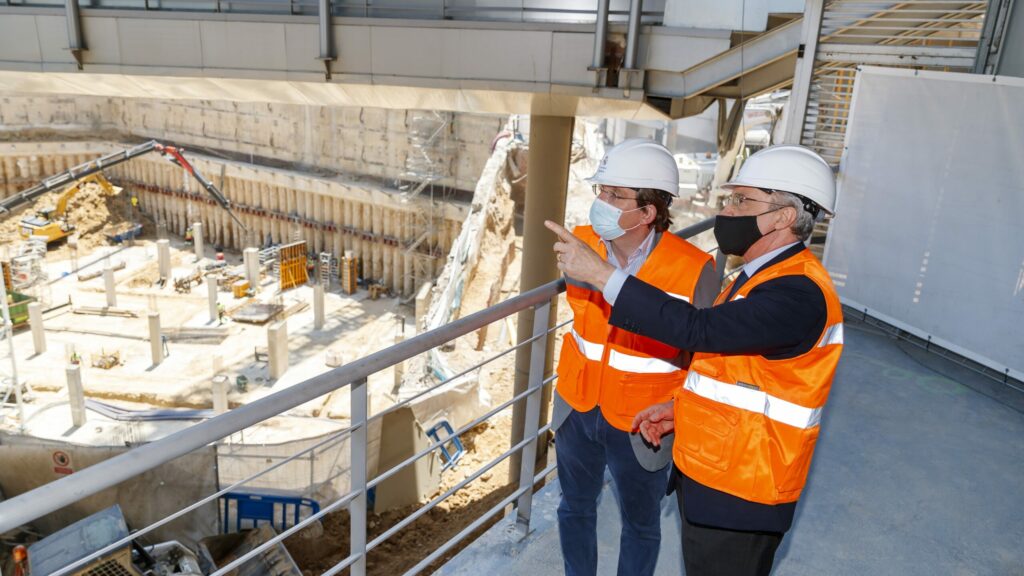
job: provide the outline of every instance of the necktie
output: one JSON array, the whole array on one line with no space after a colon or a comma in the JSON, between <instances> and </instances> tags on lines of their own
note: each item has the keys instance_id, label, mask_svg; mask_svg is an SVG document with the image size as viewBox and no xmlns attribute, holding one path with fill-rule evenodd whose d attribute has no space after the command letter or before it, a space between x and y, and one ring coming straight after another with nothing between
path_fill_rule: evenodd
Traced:
<instances>
[{"instance_id":1,"label":"necktie","mask_svg":"<svg viewBox=\"0 0 1024 576\"><path fill-rule=\"evenodd\" d=\"M738 290L745 284L748 279L747 273L743 270L737 279L734 283L727 299L725 300L727 301L731 300Z\"/></svg>"}]
</instances>

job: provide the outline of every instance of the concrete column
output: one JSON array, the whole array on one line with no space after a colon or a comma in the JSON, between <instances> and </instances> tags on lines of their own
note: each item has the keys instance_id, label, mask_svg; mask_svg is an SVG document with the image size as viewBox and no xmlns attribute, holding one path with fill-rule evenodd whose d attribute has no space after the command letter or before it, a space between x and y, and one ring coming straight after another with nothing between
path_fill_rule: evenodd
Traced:
<instances>
[{"instance_id":1,"label":"concrete column","mask_svg":"<svg viewBox=\"0 0 1024 576\"><path fill-rule=\"evenodd\" d=\"M212 389L213 409L216 414L222 414L228 411L228 398L227 394L229 385L229 380L227 375L217 374L212 378Z\"/></svg>"},{"instance_id":2,"label":"concrete column","mask_svg":"<svg viewBox=\"0 0 1024 576\"><path fill-rule=\"evenodd\" d=\"M167 279L171 279L171 266L170 247L168 239L158 239L157 243L158 269L160 278Z\"/></svg>"},{"instance_id":3,"label":"concrete column","mask_svg":"<svg viewBox=\"0 0 1024 576\"><path fill-rule=\"evenodd\" d=\"M574 118L531 115L528 160L529 170L525 198L522 265L520 287L521 293L557 279L559 275L555 253L551 250L556 237L543 226L544 219L562 223L564 219ZM517 350L515 365L514 395L525 391L529 387L530 346L523 346ZM514 404L511 445L515 445L522 440L522 429L525 419L525 401ZM529 339L533 332L533 311L528 309L518 315L518 343ZM510 482L517 484L520 472L521 453L516 452L510 461L509 472ZM547 378L551 373L555 334L550 334L547 343L547 354L544 373ZM548 327L553 327L557 318L557 300L553 298ZM546 417L551 396L549 391L543 397L541 410L542 420ZM540 441L537 450L538 462L546 459L546 442Z\"/></svg>"},{"instance_id":4,"label":"concrete column","mask_svg":"<svg viewBox=\"0 0 1024 576\"><path fill-rule=\"evenodd\" d=\"M243 252L243 258L245 275L246 279L249 284L251 289L255 290L259 283L259 258L258 249L253 247L247 247Z\"/></svg>"},{"instance_id":5,"label":"concrete column","mask_svg":"<svg viewBox=\"0 0 1024 576\"><path fill-rule=\"evenodd\" d=\"M394 376L392 394L397 398L401 390L404 373L405 362L400 362L395 364L393 368L394 372ZM405 340L405 318L401 316L401 329L396 331L394 339L394 344L398 344Z\"/></svg>"},{"instance_id":6,"label":"concrete column","mask_svg":"<svg viewBox=\"0 0 1024 576\"><path fill-rule=\"evenodd\" d=\"M433 286L430 281L425 281L416 294L415 301L415 330L418 334L423 325L423 321L427 312L430 300L431 292Z\"/></svg>"},{"instance_id":7,"label":"concrete column","mask_svg":"<svg viewBox=\"0 0 1024 576\"><path fill-rule=\"evenodd\" d=\"M114 308L117 306L115 285L114 278L114 271L108 263L107 268L105 268L103 274L106 296L106 303L108 308Z\"/></svg>"},{"instance_id":8,"label":"concrete column","mask_svg":"<svg viewBox=\"0 0 1024 576\"><path fill-rule=\"evenodd\" d=\"M403 274L404 278L403 295L407 296L413 293L415 289L415 280L414 260L416 256L415 252L411 253L403 253Z\"/></svg>"},{"instance_id":9,"label":"concrete column","mask_svg":"<svg viewBox=\"0 0 1024 576\"><path fill-rule=\"evenodd\" d=\"M208 300L210 320L211 323L218 321L218 286L215 278L207 275L206 280L208 291Z\"/></svg>"},{"instance_id":10,"label":"concrete column","mask_svg":"<svg viewBox=\"0 0 1024 576\"><path fill-rule=\"evenodd\" d=\"M73 424L76 427L80 427L86 424L86 416L84 390L82 383L80 365L67 365L66 371L69 401Z\"/></svg>"},{"instance_id":11,"label":"concrete column","mask_svg":"<svg viewBox=\"0 0 1024 576\"><path fill-rule=\"evenodd\" d=\"M153 366L160 365L164 359L161 335L160 316L159 312L152 311L148 313L148 320L149 338L151 353L151 361Z\"/></svg>"},{"instance_id":12,"label":"concrete column","mask_svg":"<svg viewBox=\"0 0 1024 576\"><path fill-rule=\"evenodd\" d=\"M313 292L314 326L315 330L319 330L323 329L325 321L325 294L323 285L318 282L314 286Z\"/></svg>"},{"instance_id":13,"label":"concrete column","mask_svg":"<svg viewBox=\"0 0 1024 576\"><path fill-rule=\"evenodd\" d=\"M289 362L287 330L287 321L281 321L268 327L267 333L268 339L269 373L270 378L274 380L279 379L287 371Z\"/></svg>"},{"instance_id":14,"label":"concrete column","mask_svg":"<svg viewBox=\"0 0 1024 576\"><path fill-rule=\"evenodd\" d=\"M46 345L42 314L42 305L38 302L33 302L28 305L29 321L31 329L35 353L36 355L46 352Z\"/></svg>"},{"instance_id":15,"label":"concrete column","mask_svg":"<svg viewBox=\"0 0 1024 576\"><path fill-rule=\"evenodd\" d=\"M197 221L198 222L193 223L193 234L194 248L197 260L197 261L202 259L204 250L203 229L202 223Z\"/></svg>"}]
</instances>

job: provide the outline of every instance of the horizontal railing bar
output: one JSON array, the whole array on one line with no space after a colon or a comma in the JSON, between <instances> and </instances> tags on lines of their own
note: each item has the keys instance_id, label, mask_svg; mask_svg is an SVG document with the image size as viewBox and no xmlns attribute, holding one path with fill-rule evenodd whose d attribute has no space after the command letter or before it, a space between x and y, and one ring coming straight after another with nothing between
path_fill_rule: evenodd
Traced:
<instances>
[{"instance_id":1,"label":"horizontal railing bar","mask_svg":"<svg viewBox=\"0 0 1024 576\"><path fill-rule=\"evenodd\" d=\"M349 427L330 435L313 446L304 449L269 467L231 485L185 508L132 533L128 536L60 570L51 576L61 576L126 544L137 538L146 534L255 479L343 437L351 434L353 428ZM445 439L435 443L431 442L427 448L395 466L368 483L369 489L397 473L406 466L445 444L449 440ZM452 435L457 436L473 428L533 392L536 388L530 388L513 398L455 431ZM367 424L380 416L406 405L421 395L435 390L462 375L457 375L395 406L368 419ZM567 320L539 335L523 342L528 343L537 338L543 337L568 324L572 320ZM541 388L557 378L557 373L542 382ZM494 359L519 346L518 345L490 359ZM247 457L264 459L267 456L251 455ZM225 455L233 458L246 457L246 455Z\"/></svg>"},{"instance_id":2,"label":"horizontal railing bar","mask_svg":"<svg viewBox=\"0 0 1024 576\"><path fill-rule=\"evenodd\" d=\"M490 410L483 415L464 425L453 432L452 436L457 436L464 433L521 400L538 389L531 387ZM432 444L384 472L379 474L367 484L368 488L372 488L396 474L406 466L438 448L446 443L448 439ZM542 382L539 388L543 387L558 377L556 373Z\"/></svg>"},{"instance_id":3,"label":"horizontal railing bar","mask_svg":"<svg viewBox=\"0 0 1024 576\"><path fill-rule=\"evenodd\" d=\"M556 469L556 465L551 464L534 477L533 483L528 486L521 486L507 497L479 517L472 523L457 534L447 542L406 572L404 576L411 576L417 574L439 558L451 548L466 538L504 508L515 501L529 490L533 490L537 483Z\"/></svg>"},{"instance_id":4,"label":"horizontal railing bar","mask_svg":"<svg viewBox=\"0 0 1024 576\"><path fill-rule=\"evenodd\" d=\"M0 532L8 531L174 459L349 384L512 314L549 300L564 291L564 280L559 279L360 359L218 416L129 451L65 477L0 503Z\"/></svg>"},{"instance_id":5,"label":"horizontal railing bar","mask_svg":"<svg viewBox=\"0 0 1024 576\"><path fill-rule=\"evenodd\" d=\"M445 381L421 391L398 404L396 404L368 418L367 423L372 422L382 417L395 411L427 394L431 393L457 379L515 350L540 338L545 337L571 322L573 320L567 320L549 329L543 334L531 337L471 367L466 369L459 373L448 378Z\"/></svg>"},{"instance_id":6,"label":"horizontal railing bar","mask_svg":"<svg viewBox=\"0 0 1024 576\"><path fill-rule=\"evenodd\" d=\"M539 430L537 435L532 435L522 440L487 464L483 466L449 489L409 515L367 544L367 551L371 550L394 534L403 529L435 507L439 503L455 492L461 489L484 474L515 453L521 450L539 437Z\"/></svg>"},{"instance_id":7,"label":"horizontal railing bar","mask_svg":"<svg viewBox=\"0 0 1024 576\"><path fill-rule=\"evenodd\" d=\"M227 493L296 459L305 454L336 440L340 437L351 433L351 428L347 428L327 437L318 443L295 454L277 463L204 498L143 528L134 531L127 536L55 572L50 576L62 576L129 543L134 540L214 500Z\"/></svg>"},{"instance_id":8,"label":"horizontal railing bar","mask_svg":"<svg viewBox=\"0 0 1024 576\"><path fill-rule=\"evenodd\" d=\"M680 238L687 239L706 231L710 230L714 227L715 217L711 216L691 225L685 227L673 233Z\"/></svg>"}]
</instances>

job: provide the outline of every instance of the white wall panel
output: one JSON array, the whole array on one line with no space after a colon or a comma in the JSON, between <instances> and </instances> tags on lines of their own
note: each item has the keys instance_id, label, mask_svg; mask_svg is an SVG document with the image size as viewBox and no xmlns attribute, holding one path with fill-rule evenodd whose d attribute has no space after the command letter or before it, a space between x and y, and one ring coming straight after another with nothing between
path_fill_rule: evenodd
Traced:
<instances>
[{"instance_id":1,"label":"white wall panel","mask_svg":"<svg viewBox=\"0 0 1024 576\"><path fill-rule=\"evenodd\" d=\"M866 67L857 76L845 150L841 163L838 217L831 225L825 262L844 301L1002 372L1009 367L1011 377L1024 378L1024 174L1024 79Z\"/></svg>"}]
</instances>

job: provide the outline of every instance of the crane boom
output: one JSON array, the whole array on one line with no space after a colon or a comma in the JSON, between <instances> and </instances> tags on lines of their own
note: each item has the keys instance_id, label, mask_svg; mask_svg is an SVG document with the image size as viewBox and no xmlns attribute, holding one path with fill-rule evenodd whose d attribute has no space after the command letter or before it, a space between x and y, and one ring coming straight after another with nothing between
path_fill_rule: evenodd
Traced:
<instances>
[{"instance_id":1,"label":"crane boom","mask_svg":"<svg viewBox=\"0 0 1024 576\"><path fill-rule=\"evenodd\" d=\"M244 230L249 230L231 210L231 202L221 193L219 189L197 171L184 157L182 149L162 144L153 139L137 146L111 153L68 169L58 174L45 179L38 184L4 199L0 200L0 215L7 213L52 190L74 183L80 179L154 151L158 152L163 156L186 170L222 208L226 210L234 221Z\"/></svg>"}]
</instances>

